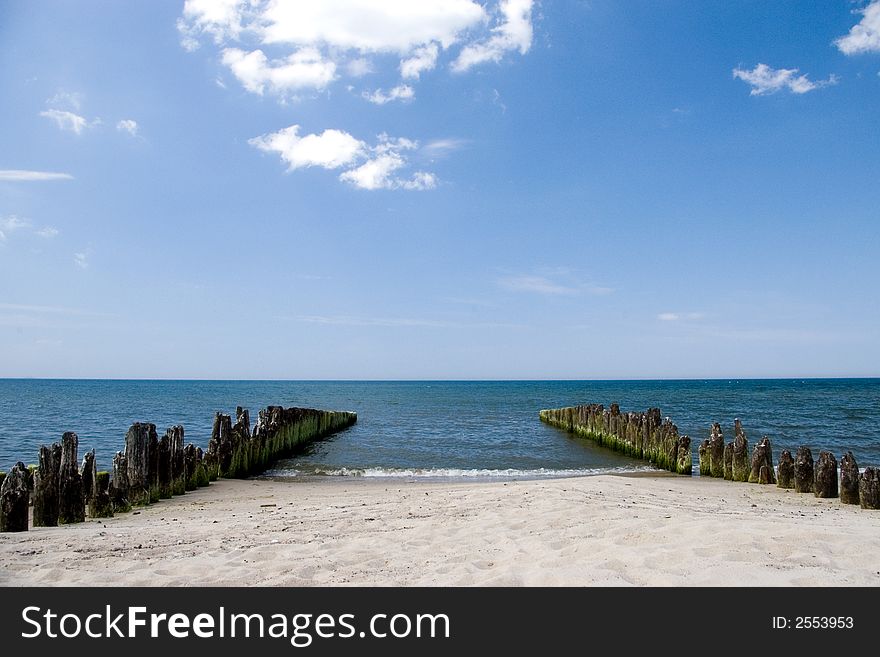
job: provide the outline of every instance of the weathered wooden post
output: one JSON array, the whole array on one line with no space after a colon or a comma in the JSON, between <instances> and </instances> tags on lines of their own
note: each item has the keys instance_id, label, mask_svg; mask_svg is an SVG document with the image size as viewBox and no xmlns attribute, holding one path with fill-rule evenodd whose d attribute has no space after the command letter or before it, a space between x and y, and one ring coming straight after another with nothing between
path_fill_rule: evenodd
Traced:
<instances>
[{"instance_id":1,"label":"weathered wooden post","mask_svg":"<svg viewBox=\"0 0 880 657\"><path fill-rule=\"evenodd\" d=\"M0 485L0 532L20 532L28 530L29 494L27 480L27 469L23 462L18 462L7 474Z\"/></svg>"},{"instance_id":2,"label":"weathered wooden post","mask_svg":"<svg viewBox=\"0 0 880 657\"><path fill-rule=\"evenodd\" d=\"M81 522L85 521L85 503L82 478L78 470L78 435L73 432L65 432L62 437L62 450L60 468L59 517L59 524L68 524Z\"/></svg>"},{"instance_id":3,"label":"weathered wooden post","mask_svg":"<svg viewBox=\"0 0 880 657\"><path fill-rule=\"evenodd\" d=\"M96 471L95 451L93 449L84 454L81 470L81 476L83 484L83 496L86 509L90 509L94 504Z\"/></svg>"},{"instance_id":4,"label":"weathered wooden post","mask_svg":"<svg viewBox=\"0 0 880 657\"><path fill-rule=\"evenodd\" d=\"M185 485L186 479L184 459L184 427L181 425L176 425L167 429L166 434L169 438L171 445L172 487L172 495L181 495L185 493L186 489Z\"/></svg>"},{"instance_id":5,"label":"weathered wooden post","mask_svg":"<svg viewBox=\"0 0 880 657\"><path fill-rule=\"evenodd\" d=\"M0 486L2 486L2 484L5 479L7 473L4 471L0 471Z\"/></svg>"},{"instance_id":6,"label":"weathered wooden post","mask_svg":"<svg viewBox=\"0 0 880 657\"><path fill-rule=\"evenodd\" d=\"M54 443L50 446L41 446L39 450L39 464L34 476L34 493L33 526L38 527L53 527L58 525L59 515L60 471L62 447L59 443Z\"/></svg>"},{"instance_id":7,"label":"weathered wooden post","mask_svg":"<svg viewBox=\"0 0 880 657\"><path fill-rule=\"evenodd\" d=\"M149 502L152 503L156 502L160 499L159 490L159 460L158 437L154 424L148 423L149 431L149 445L148 478Z\"/></svg>"},{"instance_id":8,"label":"weathered wooden post","mask_svg":"<svg viewBox=\"0 0 880 657\"><path fill-rule=\"evenodd\" d=\"M733 444L732 476L734 481L747 482L749 477L750 467L748 449L748 441L742 429L740 421L735 419L736 433Z\"/></svg>"},{"instance_id":9,"label":"weathered wooden post","mask_svg":"<svg viewBox=\"0 0 880 657\"><path fill-rule=\"evenodd\" d=\"M171 498L173 493L172 446L171 442L172 440L168 430L165 434L157 443L157 465L158 471L157 476L158 496L161 500Z\"/></svg>"},{"instance_id":10,"label":"weathered wooden post","mask_svg":"<svg viewBox=\"0 0 880 657\"><path fill-rule=\"evenodd\" d=\"M137 422L130 426L125 436L125 457L126 461L129 487L127 496L130 503L136 506L145 505L150 502L150 424Z\"/></svg>"},{"instance_id":11,"label":"weathered wooden post","mask_svg":"<svg viewBox=\"0 0 880 657\"><path fill-rule=\"evenodd\" d=\"M840 466L840 499L843 504L860 504L859 485L859 469L856 460L851 451L849 451L841 457Z\"/></svg>"},{"instance_id":12,"label":"weathered wooden post","mask_svg":"<svg viewBox=\"0 0 880 657\"><path fill-rule=\"evenodd\" d=\"M699 463L700 476L711 476L711 467L709 445L709 439L704 439L698 447Z\"/></svg>"},{"instance_id":13,"label":"weathered wooden post","mask_svg":"<svg viewBox=\"0 0 880 657\"><path fill-rule=\"evenodd\" d=\"M94 493L89 504L89 516L93 518L105 518L114 516L113 505L110 493L110 473L106 471L100 471L95 473L95 486Z\"/></svg>"},{"instance_id":14,"label":"weathered wooden post","mask_svg":"<svg viewBox=\"0 0 880 657\"><path fill-rule=\"evenodd\" d=\"M726 480L733 480L733 442L725 443L723 454L723 478Z\"/></svg>"},{"instance_id":15,"label":"weathered wooden post","mask_svg":"<svg viewBox=\"0 0 880 657\"><path fill-rule=\"evenodd\" d=\"M198 486L196 473L197 465L197 458L196 447L191 443L184 448L185 476L186 476L185 489L189 491L195 490Z\"/></svg>"},{"instance_id":16,"label":"weathered wooden post","mask_svg":"<svg viewBox=\"0 0 880 657\"><path fill-rule=\"evenodd\" d=\"M796 453L794 466L795 488L796 492L801 493L809 493L814 491L814 463L811 451L808 447L800 446Z\"/></svg>"},{"instance_id":17,"label":"weathered wooden post","mask_svg":"<svg viewBox=\"0 0 880 657\"><path fill-rule=\"evenodd\" d=\"M676 449L676 457L675 461L672 465L671 470L679 474L692 475L692 459L691 440L686 434L678 438Z\"/></svg>"},{"instance_id":18,"label":"weathered wooden post","mask_svg":"<svg viewBox=\"0 0 880 657\"><path fill-rule=\"evenodd\" d=\"M860 474L859 481L859 495L861 508L866 509L880 509L880 470L874 467L867 467L864 472Z\"/></svg>"},{"instance_id":19,"label":"weathered wooden post","mask_svg":"<svg viewBox=\"0 0 880 657\"><path fill-rule=\"evenodd\" d=\"M827 451L820 451L819 457L816 464L814 475L814 493L817 498L838 498L838 475L837 462L833 454Z\"/></svg>"},{"instance_id":20,"label":"weathered wooden post","mask_svg":"<svg viewBox=\"0 0 880 657\"><path fill-rule=\"evenodd\" d=\"M776 483L774 472L772 454L772 450L769 438L765 436L755 447L753 452L748 480L751 483L772 484Z\"/></svg>"},{"instance_id":21,"label":"weathered wooden post","mask_svg":"<svg viewBox=\"0 0 880 657\"><path fill-rule=\"evenodd\" d=\"M795 487L795 477L794 462L790 450L783 450L780 456L778 467L778 476L777 487L785 489L791 489Z\"/></svg>"},{"instance_id":22,"label":"weathered wooden post","mask_svg":"<svg viewBox=\"0 0 880 657\"><path fill-rule=\"evenodd\" d=\"M128 462L126 456L121 452L117 452L114 457L113 462L113 470L110 494L113 510L120 513L130 511L132 507L129 497L130 491L130 486L128 472Z\"/></svg>"},{"instance_id":23,"label":"weathered wooden post","mask_svg":"<svg viewBox=\"0 0 880 657\"><path fill-rule=\"evenodd\" d=\"M722 429L719 423L713 423L710 434L709 443L709 454L710 470L711 476L720 478L724 476L724 454L725 446Z\"/></svg>"},{"instance_id":24,"label":"weathered wooden post","mask_svg":"<svg viewBox=\"0 0 880 657\"><path fill-rule=\"evenodd\" d=\"M34 464L27 464L27 480L30 497L30 504L33 505L35 475L38 465ZM1 481L0 485L2 485Z\"/></svg>"}]
</instances>

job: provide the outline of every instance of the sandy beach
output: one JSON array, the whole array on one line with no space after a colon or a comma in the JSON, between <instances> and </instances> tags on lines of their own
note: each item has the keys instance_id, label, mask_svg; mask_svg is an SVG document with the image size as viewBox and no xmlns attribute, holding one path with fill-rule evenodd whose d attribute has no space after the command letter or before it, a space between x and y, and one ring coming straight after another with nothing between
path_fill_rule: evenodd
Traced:
<instances>
[{"instance_id":1,"label":"sandy beach","mask_svg":"<svg viewBox=\"0 0 880 657\"><path fill-rule=\"evenodd\" d=\"M664 585L880 585L880 513L775 488L691 477L606 475L569 479L492 482L426 482L393 480L321 479L294 483L268 480L229 480L107 520L0 536L0 585L110 585L123 586L280 585L490 585Z\"/></svg>"}]
</instances>

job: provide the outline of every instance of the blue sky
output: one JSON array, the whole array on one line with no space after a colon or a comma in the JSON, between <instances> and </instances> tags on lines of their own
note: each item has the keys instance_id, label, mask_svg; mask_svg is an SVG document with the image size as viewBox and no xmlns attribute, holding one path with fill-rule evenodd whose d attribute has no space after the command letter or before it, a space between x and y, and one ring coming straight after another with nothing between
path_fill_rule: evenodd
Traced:
<instances>
[{"instance_id":1,"label":"blue sky","mask_svg":"<svg viewBox=\"0 0 880 657\"><path fill-rule=\"evenodd\" d=\"M0 376L349 379L446 378L638 378L880 375L880 257L880 2L714 2L467 0L328 0L322 3L226 2L28 2L4 2L0 17Z\"/></svg>"}]
</instances>

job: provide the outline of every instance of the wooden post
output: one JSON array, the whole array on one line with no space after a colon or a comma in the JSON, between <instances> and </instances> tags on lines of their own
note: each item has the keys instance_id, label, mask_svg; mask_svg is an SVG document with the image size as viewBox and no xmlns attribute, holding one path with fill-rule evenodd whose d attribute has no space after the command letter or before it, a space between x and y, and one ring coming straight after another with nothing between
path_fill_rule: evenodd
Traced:
<instances>
[{"instance_id":1,"label":"wooden post","mask_svg":"<svg viewBox=\"0 0 880 657\"><path fill-rule=\"evenodd\" d=\"M711 467L709 445L709 439L704 439L698 448L699 462L699 470L701 476L711 476Z\"/></svg>"},{"instance_id":2,"label":"wooden post","mask_svg":"<svg viewBox=\"0 0 880 657\"><path fill-rule=\"evenodd\" d=\"M196 447L190 443L184 449L185 477L186 475L185 486L185 490L190 491L195 490L198 486L197 473L196 475L197 465L197 456Z\"/></svg>"},{"instance_id":3,"label":"wooden post","mask_svg":"<svg viewBox=\"0 0 880 657\"><path fill-rule=\"evenodd\" d=\"M148 423L149 441L148 479L149 501L151 503L157 502L160 498L159 489L159 460L158 437L154 424Z\"/></svg>"},{"instance_id":4,"label":"wooden post","mask_svg":"<svg viewBox=\"0 0 880 657\"><path fill-rule=\"evenodd\" d=\"M801 493L809 493L813 492L814 480L814 463L810 448L801 445L796 452L794 467L795 487L796 492Z\"/></svg>"},{"instance_id":5,"label":"wooden post","mask_svg":"<svg viewBox=\"0 0 880 657\"><path fill-rule=\"evenodd\" d=\"M120 513L130 511L132 507L129 497L130 492L129 473L127 458L122 452L117 452L113 460L113 470L110 494L113 510Z\"/></svg>"},{"instance_id":6,"label":"wooden post","mask_svg":"<svg viewBox=\"0 0 880 657\"><path fill-rule=\"evenodd\" d=\"M720 478L724 476L724 455L725 445L721 426L717 423L713 423L709 440L709 452L710 470L711 476Z\"/></svg>"},{"instance_id":7,"label":"wooden post","mask_svg":"<svg viewBox=\"0 0 880 657\"><path fill-rule=\"evenodd\" d=\"M83 496L86 509L91 509L94 505L94 500L96 484L96 469L95 450L93 449L84 454L81 471L81 475L83 484Z\"/></svg>"},{"instance_id":8,"label":"wooden post","mask_svg":"<svg viewBox=\"0 0 880 657\"><path fill-rule=\"evenodd\" d=\"M737 481L744 482L748 481L750 470L750 466L748 450L748 441L744 433L740 432L734 437L733 448L732 473L732 480Z\"/></svg>"},{"instance_id":9,"label":"wooden post","mask_svg":"<svg viewBox=\"0 0 880 657\"><path fill-rule=\"evenodd\" d=\"M20 532L28 530L29 494L27 480L27 469L23 462L18 462L7 474L0 485L0 532Z\"/></svg>"},{"instance_id":10,"label":"wooden post","mask_svg":"<svg viewBox=\"0 0 880 657\"><path fill-rule=\"evenodd\" d=\"M58 525L59 517L60 469L62 448L60 443L54 443L50 446L41 446L39 450L39 464L34 476L34 493L33 526L38 527L53 527Z\"/></svg>"},{"instance_id":11,"label":"wooden post","mask_svg":"<svg viewBox=\"0 0 880 657\"><path fill-rule=\"evenodd\" d=\"M770 441L768 437L764 436L761 441L755 446L752 457L748 481L751 483L776 484L773 467L772 451ZM762 468L766 468L766 471L762 477Z\"/></svg>"},{"instance_id":12,"label":"wooden post","mask_svg":"<svg viewBox=\"0 0 880 657\"><path fill-rule=\"evenodd\" d=\"M173 491L172 448L172 438L169 434L170 428L165 434L157 443L157 477L158 497L161 499L167 499L172 497Z\"/></svg>"},{"instance_id":13,"label":"wooden post","mask_svg":"<svg viewBox=\"0 0 880 657\"><path fill-rule=\"evenodd\" d=\"M726 480L733 480L733 442L725 443L723 454L723 478Z\"/></svg>"},{"instance_id":14,"label":"wooden post","mask_svg":"<svg viewBox=\"0 0 880 657\"><path fill-rule=\"evenodd\" d=\"M869 467L859 476L859 488L860 506L864 509L880 509L880 470L874 467Z\"/></svg>"},{"instance_id":15,"label":"wooden post","mask_svg":"<svg viewBox=\"0 0 880 657\"><path fill-rule=\"evenodd\" d=\"M110 473L106 471L100 471L95 473L95 490L89 505L89 516L93 518L105 518L114 516L113 505L110 493Z\"/></svg>"},{"instance_id":16,"label":"wooden post","mask_svg":"<svg viewBox=\"0 0 880 657\"><path fill-rule=\"evenodd\" d=\"M783 450L780 456L778 468L778 480L777 484L779 488L787 489L791 489L795 487L795 479L794 462L790 450Z\"/></svg>"},{"instance_id":17,"label":"wooden post","mask_svg":"<svg viewBox=\"0 0 880 657\"><path fill-rule=\"evenodd\" d=\"M145 423L136 422L129 427L125 439L125 458L126 462L129 488L127 496L128 500L132 505L141 506L150 503L150 425Z\"/></svg>"},{"instance_id":18,"label":"wooden post","mask_svg":"<svg viewBox=\"0 0 880 657\"><path fill-rule=\"evenodd\" d=\"M843 504L860 504L859 487L859 468L851 450L841 457L840 466L840 499Z\"/></svg>"},{"instance_id":19,"label":"wooden post","mask_svg":"<svg viewBox=\"0 0 880 657\"><path fill-rule=\"evenodd\" d=\"M169 438L171 445L172 495L180 495L184 494L186 489L185 485L186 479L184 459L184 427L181 425L176 425L167 429L166 434Z\"/></svg>"},{"instance_id":20,"label":"wooden post","mask_svg":"<svg viewBox=\"0 0 880 657\"><path fill-rule=\"evenodd\" d=\"M838 471L836 458L829 451L821 451L816 466L814 476L814 493L817 498L838 498Z\"/></svg>"},{"instance_id":21,"label":"wooden post","mask_svg":"<svg viewBox=\"0 0 880 657\"><path fill-rule=\"evenodd\" d=\"M62 437L62 449L60 469L59 518L59 524L67 524L83 522L85 518L85 504L82 478L78 469L78 435L73 432L65 432Z\"/></svg>"}]
</instances>

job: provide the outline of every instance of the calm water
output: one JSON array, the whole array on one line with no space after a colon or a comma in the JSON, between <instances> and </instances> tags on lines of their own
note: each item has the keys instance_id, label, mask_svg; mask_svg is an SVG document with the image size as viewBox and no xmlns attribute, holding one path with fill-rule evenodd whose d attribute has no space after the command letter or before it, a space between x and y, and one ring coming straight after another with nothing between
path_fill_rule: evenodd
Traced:
<instances>
[{"instance_id":1,"label":"calm water","mask_svg":"<svg viewBox=\"0 0 880 657\"><path fill-rule=\"evenodd\" d=\"M274 475L345 474L368 476L547 476L645 468L647 464L608 451L538 422L538 409L582 403L618 401L624 410L642 410L656 405L697 443L707 436L711 421L721 421L726 436L731 438L733 419L740 416L752 445L762 435L770 436L775 453L804 443L814 449L831 449L837 456L851 448L861 466L880 465L880 379L821 380L509 382L312 382L0 380L0 469L6 469L17 460L35 462L38 445L57 440L65 429L78 432L81 452L95 446L100 467L107 467L131 421L149 421L161 428L182 422L188 440L204 447L208 442L214 410L233 412L236 404L249 408L254 419L256 410L269 404L294 405L359 412L358 425L316 445L297 458L277 464Z\"/></svg>"}]
</instances>

